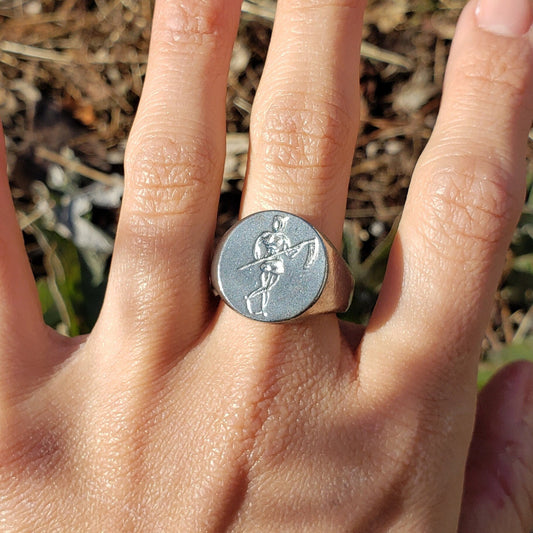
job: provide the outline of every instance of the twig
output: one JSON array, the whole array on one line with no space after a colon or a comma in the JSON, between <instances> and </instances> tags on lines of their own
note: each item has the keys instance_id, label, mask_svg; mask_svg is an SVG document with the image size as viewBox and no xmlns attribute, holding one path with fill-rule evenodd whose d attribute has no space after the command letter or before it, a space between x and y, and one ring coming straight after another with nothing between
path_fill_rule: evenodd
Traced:
<instances>
[{"instance_id":1,"label":"twig","mask_svg":"<svg viewBox=\"0 0 533 533\"><path fill-rule=\"evenodd\" d=\"M523 342L527 335L533 328L533 305L523 318L513 338L513 343L519 343Z\"/></svg>"},{"instance_id":2,"label":"twig","mask_svg":"<svg viewBox=\"0 0 533 533\"><path fill-rule=\"evenodd\" d=\"M46 209L42 209L42 204L38 203L37 205L30 213L26 214L19 210L17 210L17 217L20 229L23 231L34 224L38 220L50 209L48 205Z\"/></svg>"},{"instance_id":3,"label":"twig","mask_svg":"<svg viewBox=\"0 0 533 533\"><path fill-rule=\"evenodd\" d=\"M514 333L510 318L511 314L508 306L506 302L502 300L501 304L500 313L501 318L502 322L502 328L504 335L505 343L510 345L513 341Z\"/></svg>"},{"instance_id":4,"label":"twig","mask_svg":"<svg viewBox=\"0 0 533 533\"><path fill-rule=\"evenodd\" d=\"M71 160L42 146L38 146L35 151L36 156L61 166L66 169L79 174L93 180L109 186L115 185L119 178L106 174L79 162Z\"/></svg>"},{"instance_id":5,"label":"twig","mask_svg":"<svg viewBox=\"0 0 533 533\"><path fill-rule=\"evenodd\" d=\"M73 65L73 64L80 65L79 60L78 62L70 52L61 52L18 43L4 40L0 42L0 51L19 57L48 62ZM86 60L89 64L102 65L113 65L117 63L130 64L143 64L147 63L148 58L146 54L134 54L136 57L123 57L117 58L106 56L93 55L86 58Z\"/></svg>"},{"instance_id":6,"label":"twig","mask_svg":"<svg viewBox=\"0 0 533 533\"><path fill-rule=\"evenodd\" d=\"M368 59L390 64L404 68L409 71L414 69L414 63L407 57L397 53L383 49L365 41L363 41L361 45L361 55Z\"/></svg>"},{"instance_id":7,"label":"twig","mask_svg":"<svg viewBox=\"0 0 533 533\"><path fill-rule=\"evenodd\" d=\"M72 63L73 59L70 54L62 53L52 50L45 49L4 40L5 41L0 41L0 50L4 52L23 57L45 61L49 61L59 63Z\"/></svg>"},{"instance_id":8,"label":"twig","mask_svg":"<svg viewBox=\"0 0 533 533\"><path fill-rule=\"evenodd\" d=\"M270 0L258 2L256 2L249 0L244 0L241 10L244 13L265 19L267 21L272 23L274 20L276 9L276 4Z\"/></svg>"},{"instance_id":9,"label":"twig","mask_svg":"<svg viewBox=\"0 0 533 533\"><path fill-rule=\"evenodd\" d=\"M485 335L485 336L491 347L493 351L499 351L501 350L503 346L501 342L499 340L497 334L493 331L491 327L490 326L486 328Z\"/></svg>"},{"instance_id":10,"label":"twig","mask_svg":"<svg viewBox=\"0 0 533 533\"><path fill-rule=\"evenodd\" d=\"M61 278L64 278L64 272L63 267L55 251L55 246L51 246L44 234L36 225L31 224L29 228L31 232L35 237L44 255L43 261L47 274L47 284L51 295L62 322L70 331L71 321L67 306L59 288L57 283L58 273Z\"/></svg>"}]
</instances>

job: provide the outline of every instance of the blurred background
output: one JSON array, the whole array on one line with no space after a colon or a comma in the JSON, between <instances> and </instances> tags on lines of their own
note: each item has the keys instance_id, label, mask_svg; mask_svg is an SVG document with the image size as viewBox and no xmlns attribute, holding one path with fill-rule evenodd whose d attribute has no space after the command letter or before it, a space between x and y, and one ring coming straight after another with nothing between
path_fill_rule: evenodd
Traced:
<instances>
[{"instance_id":1,"label":"blurred background","mask_svg":"<svg viewBox=\"0 0 533 533\"><path fill-rule=\"evenodd\" d=\"M6 138L11 189L47 323L67 335L89 332L96 319L104 293L123 187L123 162L125 145L141 92L146 67L153 1L149 0L0 0L0 114ZM364 323L368 318L380 288L391 243L400 216L415 163L430 135L437 116L446 61L457 18L465 2L460 0L368 0L361 65L361 129L351 171L350 189L346 207L345 255L357 279L357 292L347 318ZM227 156L222 187L217 235L221 234L236 220L247 157L250 112L268 48L276 5L275 0L245 0L228 82L227 105ZM491 320L483 344L479 384L504 362L518 358L533 358L533 163L528 166L528 194L493 307Z\"/></svg>"}]
</instances>

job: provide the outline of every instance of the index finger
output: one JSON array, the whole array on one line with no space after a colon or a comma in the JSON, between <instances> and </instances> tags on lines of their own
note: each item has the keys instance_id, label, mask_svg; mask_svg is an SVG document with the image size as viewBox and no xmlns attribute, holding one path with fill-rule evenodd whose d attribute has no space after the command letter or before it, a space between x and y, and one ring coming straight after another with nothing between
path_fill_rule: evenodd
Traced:
<instances>
[{"instance_id":1,"label":"index finger","mask_svg":"<svg viewBox=\"0 0 533 533\"><path fill-rule=\"evenodd\" d=\"M478 22L475 2L469 2L461 17L449 60L440 115L433 136L416 169L381 295L362 347L361 372L379 373L384 381L383 369L396 380L412 380L412 372L418 372L423 381L439 382L444 387L467 387L473 398L477 361L482 337L489 318L493 296L503 267L504 258L524 201L526 143L533 116L533 32L522 35L502 35L483 29ZM507 7L521 18L521 2L512 2ZM518 20L517 28L527 28L531 22L531 15L529 21ZM427 391L427 383L420 386Z\"/></svg>"}]
</instances>

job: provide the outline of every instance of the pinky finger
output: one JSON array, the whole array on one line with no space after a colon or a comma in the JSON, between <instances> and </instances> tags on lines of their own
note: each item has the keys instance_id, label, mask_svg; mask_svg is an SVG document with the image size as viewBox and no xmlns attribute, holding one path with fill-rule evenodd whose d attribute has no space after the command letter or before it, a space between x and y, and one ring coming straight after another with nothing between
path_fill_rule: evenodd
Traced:
<instances>
[{"instance_id":1,"label":"pinky finger","mask_svg":"<svg viewBox=\"0 0 533 533\"><path fill-rule=\"evenodd\" d=\"M2 370L0 374L0 394L4 393L7 387L18 387L13 377L32 374L34 369L40 366L35 359L36 347L43 345L42 341L46 333L34 280L26 255L23 241L12 201L7 177L6 158L3 133L0 128L0 300L0 363Z\"/></svg>"}]
</instances>

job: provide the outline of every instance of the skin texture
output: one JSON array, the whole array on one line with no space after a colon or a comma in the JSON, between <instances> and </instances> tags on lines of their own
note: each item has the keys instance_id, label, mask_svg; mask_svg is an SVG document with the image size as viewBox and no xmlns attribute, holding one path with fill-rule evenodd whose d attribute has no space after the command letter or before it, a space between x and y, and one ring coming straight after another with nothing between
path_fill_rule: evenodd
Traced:
<instances>
[{"instance_id":1,"label":"skin texture","mask_svg":"<svg viewBox=\"0 0 533 533\"><path fill-rule=\"evenodd\" d=\"M10 198L4 169L0 181L0 449L0 530L22 532L211 531L502 532L528 532L533 523L533 369L528 363L518 363L498 374L476 401L476 367L480 344L507 247L523 203L526 140L533 116L533 34L516 35L532 25L522 0L508 2L519 18L503 32L491 25L487 8L479 25L475 2L467 5L458 26L448 68L441 112L432 138L417 167L377 308L365 332L340 324L334 315L322 315L284 326L251 322L214 300L209 287L208 269L224 155L224 97L227 71L240 11L238 0L158 0L143 98L127 149L126 186L108 290L99 321L90 336L68 340L45 328ZM250 160L241 214L267 209L285 209L305 218L339 245L350 168L358 124L358 54L364 4L357 0L279 0L271 48L252 116Z\"/></svg>"}]
</instances>

